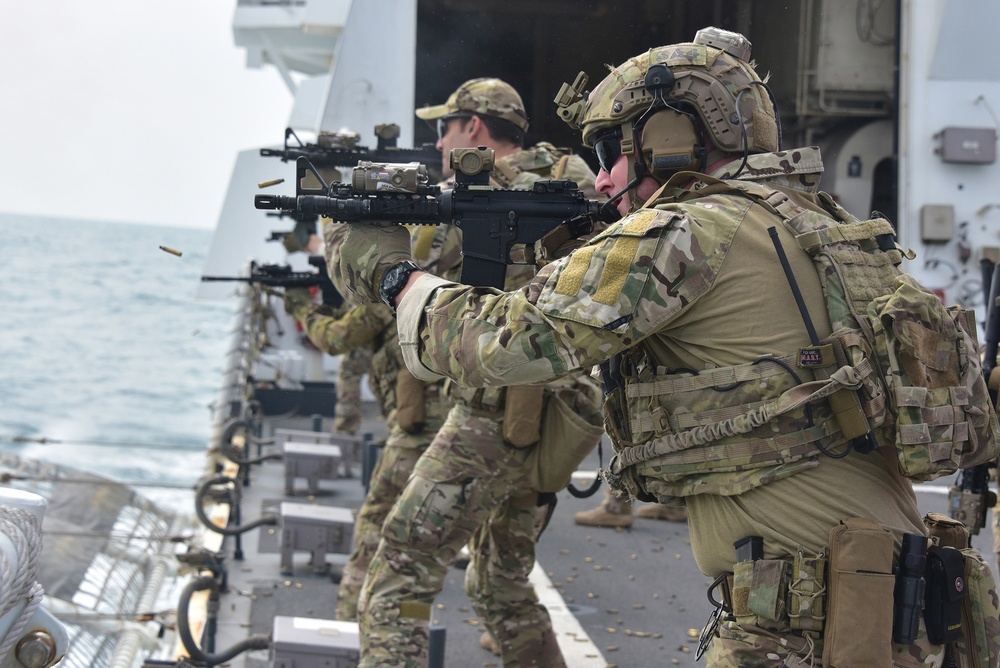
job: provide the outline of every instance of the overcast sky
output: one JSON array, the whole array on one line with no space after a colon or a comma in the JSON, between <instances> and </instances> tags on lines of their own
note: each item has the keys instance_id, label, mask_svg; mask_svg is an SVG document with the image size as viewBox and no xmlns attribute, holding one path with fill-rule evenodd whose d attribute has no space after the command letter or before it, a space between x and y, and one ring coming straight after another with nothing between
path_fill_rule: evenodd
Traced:
<instances>
[{"instance_id":1,"label":"overcast sky","mask_svg":"<svg viewBox=\"0 0 1000 668\"><path fill-rule=\"evenodd\" d=\"M293 99L273 66L255 70L245 68L245 50L234 45L231 26L236 0L174 0L170 2L50 0L0 0L0 212L210 228L217 222L237 151L281 142Z\"/></svg>"}]
</instances>

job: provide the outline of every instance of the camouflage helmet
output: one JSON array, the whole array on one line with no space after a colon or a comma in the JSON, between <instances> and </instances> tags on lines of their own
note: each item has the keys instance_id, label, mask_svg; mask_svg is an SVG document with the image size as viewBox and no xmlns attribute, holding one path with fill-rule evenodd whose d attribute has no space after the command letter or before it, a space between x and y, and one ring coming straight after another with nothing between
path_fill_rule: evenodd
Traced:
<instances>
[{"instance_id":1,"label":"camouflage helmet","mask_svg":"<svg viewBox=\"0 0 1000 668\"><path fill-rule=\"evenodd\" d=\"M740 34L715 28L706 28L697 33L693 42L658 47L630 59L618 67L610 67L611 73L584 100L581 92L587 77L578 77L572 88L565 83L556 100L562 120L583 131L583 143L591 148L602 130L620 126L650 110L657 98L647 87L648 80L655 86L664 86L663 99L666 104L687 103L696 113L715 145L724 152L742 152L745 126L748 152L778 151L778 132L774 106L750 60L751 44Z\"/></svg>"},{"instance_id":2,"label":"camouflage helmet","mask_svg":"<svg viewBox=\"0 0 1000 668\"><path fill-rule=\"evenodd\" d=\"M498 118L510 122L523 132L527 131L529 125L523 102L517 91L507 83L497 78L477 78L465 82L453 93L444 104L424 107L416 110L417 117L429 121L464 112L474 113Z\"/></svg>"}]
</instances>

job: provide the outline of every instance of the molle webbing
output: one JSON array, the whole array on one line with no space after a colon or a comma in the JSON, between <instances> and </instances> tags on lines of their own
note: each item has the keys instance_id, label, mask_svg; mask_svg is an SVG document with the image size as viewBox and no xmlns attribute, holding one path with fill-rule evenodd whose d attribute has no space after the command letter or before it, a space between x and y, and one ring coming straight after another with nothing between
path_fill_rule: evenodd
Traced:
<instances>
[{"instance_id":1,"label":"molle webbing","mask_svg":"<svg viewBox=\"0 0 1000 668\"><path fill-rule=\"evenodd\" d=\"M819 406L819 402L843 387L855 389L872 375L872 367L866 359L854 367L841 367L825 380L813 380L810 369L798 368L795 372L807 380L777 394L747 396L759 386L789 375L780 364L759 363L706 371L694 376L685 374L660 377L644 382L625 379L627 403L631 408L630 432L634 437L648 434L647 441L619 449L615 463L616 473L629 466L655 460L658 465L678 465L717 462L716 471L749 466L762 466L800 458L828 447L839 439L839 429L828 410L816 411L811 424L803 424L803 416L783 417L808 405ZM778 435L752 435L754 430L772 421L778 426ZM747 383L740 394L718 389ZM682 407L714 404L712 409L686 411ZM792 367L796 356L789 356L780 360ZM743 402L718 407L725 401L739 401ZM641 402L648 408L637 408Z\"/></svg>"},{"instance_id":2,"label":"molle webbing","mask_svg":"<svg viewBox=\"0 0 1000 668\"><path fill-rule=\"evenodd\" d=\"M934 390L918 387L897 388L896 393L900 398L922 421L918 423L899 424L897 428L897 438L900 445L916 446L935 441L932 451L936 457L933 461L945 460L956 446L961 447L969 438L969 426L964 408L970 404L970 392L960 385ZM948 431L950 440L937 443L938 439L932 439L931 430L939 431L943 429Z\"/></svg>"},{"instance_id":3,"label":"molle webbing","mask_svg":"<svg viewBox=\"0 0 1000 668\"><path fill-rule=\"evenodd\" d=\"M501 160L496 161L492 175L493 180L497 182L500 187L505 188L509 188L513 182L522 172L520 168L511 164L508 161Z\"/></svg>"},{"instance_id":4,"label":"molle webbing","mask_svg":"<svg viewBox=\"0 0 1000 668\"><path fill-rule=\"evenodd\" d=\"M766 403L761 401L731 406L727 406L690 413L675 413L669 419L669 428L675 432L728 422L736 419L743 415L751 415ZM633 416L631 424L633 434L658 431L662 434L668 422L662 411L653 411ZM885 397L881 395L876 399L861 403L866 415L878 415L885 409ZM669 385L670 381L655 381L626 387L627 396L632 398L649 389L653 385ZM867 379L872 377L872 365L867 359L854 367L858 378ZM737 373L737 378L747 374ZM729 367L734 370L742 367ZM675 392L684 392L678 388ZM760 374L759 378L766 377Z\"/></svg>"},{"instance_id":5,"label":"molle webbing","mask_svg":"<svg viewBox=\"0 0 1000 668\"><path fill-rule=\"evenodd\" d=\"M662 453L662 441L655 441L644 446L636 446L623 450L618 459L622 467L656 460L656 464L680 468L710 462L719 462L712 468L713 472L742 470L747 467L761 467L800 459L818 453L817 442L827 448L839 432L835 419L826 419L812 427L769 438L747 438L732 442L693 447L677 451Z\"/></svg>"},{"instance_id":6,"label":"molle webbing","mask_svg":"<svg viewBox=\"0 0 1000 668\"><path fill-rule=\"evenodd\" d=\"M838 362L823 361L823 366L800 365L798 353L777 359L765 357L753 364L667 376L662 368L652 375L650 366L638 376L626 377L622 402L627 423L611 424L616 453L608 479L627 479L627 471L657 479L657 494L733 493L746 486L743 476L759 485L800 470L784 466L821 453L842 452L846 442L828 398L842 389L855 392L871 428L878 428L885 421L885 395L878 389L882 381L858 319L872 300L892 292L902 254L897 248L881 251L877 238L894 233L887 220L858 220L828 197L817 197L823 212L801 206L782 191L751 181L724 181L702 175L690 175L702 182L679 198L684 202L702 197L729 194L747 198L777 217L815 263L835 333L824 343L834 343L843 354ZM707 474L739 472L740 480L717 479L706 484Z\"/></svg>"},{"instance_id":7,"label":"molle webbing","mask_svg":"<svg viewBox=\"0 0 1000 668\"><path fill-rule=\"evenodd\" d=\"M757 183L727 181L731 186L781 217L786 228L793 233L799 246L818 262L831 321L835 326L857 326L846 320L846 314L841 311L841 305L854 317L864 314L870 301L891 293L904 255L898 248L879 251L876 236L895 234L891 224L883 219L859 220L828 197L821 197L827 216L803 208L796 204L785 194Z\"/></svg>"},{"instance_id":8,"label":"molle webbing","mask_svg":"<svg viewBox=\"0 0 1000 668\"><path fill-rule=\"evenodd\" d=\"M493 180L501 187L507 189L511 188L515 181L526 171L532 172L544 179L559 179L565 170L569 155L550 144L543 142L532 148L522 150L505 159L497 160L492 175Z\"/></svg>"},{"instance_id":9,"label":"molle webbing","mask_svg":"<svg viewBox=\"0 0 1000 668\"><path fill-rule=\"evenodd\" d=\"M685 176L698 178L705 186L691 190L692 198L728 192L748 197L781 217L795 237L799 247L810 255L815 255L821 248L840 243L875 242L877 237L884 235L894 235L895 231L889 221L879 218L861 221L841 207L831 197L821 192L819 198L826 214L831 220L823 220L823 216L798 205L783 192L752 181L722 180L700 174L685 172ZM880 253L891 258L897 266L902 260L903 254L897 247ZM804 227L793 223L794 219L803 214L812 214L810 224Z\"/></svg>"},{"instance_id":10,"label":"molle webbing","mask_svg":"<svg viewBox=\"0 0 1000 668\"><path fill-rule=\"evenodd\" d=\"M975 345L976 325L968 322L960 307L944 307L939 298L898 268L904 256L897 245L881 251L878 237L894 233L890 224L883 220L859 221L825 195L820 198L823 207L836 222L800 208L781 194L756 184L728 182L782 216L785 227L796 234L797 243L816 261L833 327L862 331L869 346L863 346L878 368L887 424L892 424L901 473L913 480L924 481L996 458L999 436L993 404L985 387Z\"/></svg>"},{"instance_id":11,"label":"molle webbing","mask_svg":"<svg viewBox=\"0 0 1000 668\"><path fill-rule=\"evenodd\" d=\"M856 242L869 239L874 241L877 236L896 233L890 223L882 218L861 221L834 202L832 198L820 196L827 216L833 220L819 225L811 225L804 230L791 227L801 249L812 254L820 247L843 242ZM710 184L709 188L697 191L701 193L725 191L727 185L730 192L748 197L767 208L787 222L802 214L814 213L798 205L783 192L752 181L724 181L703 175L696 175L704 182ZM894 252L902 259L898 249Z\"/></svg>"},{"instance_id":12,"label":"molle webbing","mask_svg":"<svg viewBox=\"0 0 1000 668\"><path fill-rule=\"evenodd\" d=\"M797 242L802 250L811 254L821 247L841 242L854 242L866 239L871 239L884 234L894 234L894 230L889 222L884 219L873 219L859 222L847 223L824 229L815 230L797 235ZM901 261L902 255L896 248L887 252L891 255L895 253L897 261Z\"/></svg>"},{"instance_id":13,"label":"molle webbing","mask_svg":"<svg viewBox=\"0 0 1000 668\"><path fill-rule=\"evenodd\" d=\"M897 263L890 253L869 254L850 251L843 252L828 250L825 254L838 269L842 277L846 279L845 286L847 293L846 302L851 314L856 316L864 313L869 303L892 292L893 279L898 275Z\"/></svg>"},{"instance_id":14,"label":"molle webbing","mask_svg":"<svg viewBox=\"0 0 1000 668\"><path fill-rule=\"evenodd\" d=\"M638 398L724 387L737 383L749 381L759 381L766 378L788 374L778 364L746 364L741 366L716 368L700 371L697 375L679 374L658 377L651 381L628 384L627 391L627 398ZM778 359L788 365L794 367L797 359L797 355L789 355Z\"/></svg>"}]
</instances>

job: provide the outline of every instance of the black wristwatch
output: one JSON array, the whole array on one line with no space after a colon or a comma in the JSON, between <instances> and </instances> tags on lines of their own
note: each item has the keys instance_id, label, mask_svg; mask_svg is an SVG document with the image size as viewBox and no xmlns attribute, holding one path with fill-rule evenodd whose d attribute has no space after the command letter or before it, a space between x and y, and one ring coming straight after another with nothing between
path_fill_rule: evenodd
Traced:
<instances>
[{"instance_id":1,"label":"black wristwatch","mask_svg":"<svg viewBox=\"0 0 1000 668\"><path fill-rule=\"evenodd\" d=\"M385 273L381 281L379 289L379 296L384 303L395 310L395 299L402 291L406 285L411 274L415 271L420 271L420 267L415 263L411 261L402 261L389 268Z\"/></svg>"}]
</instances>

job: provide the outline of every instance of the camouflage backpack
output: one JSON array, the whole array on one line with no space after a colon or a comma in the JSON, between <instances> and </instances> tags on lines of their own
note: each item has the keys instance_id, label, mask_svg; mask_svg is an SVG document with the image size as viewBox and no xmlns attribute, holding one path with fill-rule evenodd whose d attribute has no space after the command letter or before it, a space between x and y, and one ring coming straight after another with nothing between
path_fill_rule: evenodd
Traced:
<instances>
[{"instance_id":1,"label":"camouflage backpack","mask_svg":"<svg viewBox=\"0 0 1000 668\"><path fill-rule=\"evenodd\" d=\"M868 360L876 367L875 382L862 383L856 390L871 428L879 428L880 444L895 443L901 474L914 481L926 481L990 461L1000 455L1000 429L983 375L974 311L955 306L945 307L937 296L899 268L904 254L894 242L884 243L895 232L889 222L881 218L859 221L824 193L819 197L828 215L802 209L779 191L752 182L731 180L723 182L776 214L796 236L799 246L813 258L820 276L835 337L841 338L853 366ZM700 176L709 183L721 182Z\"/></svg>"}]
</instances>

